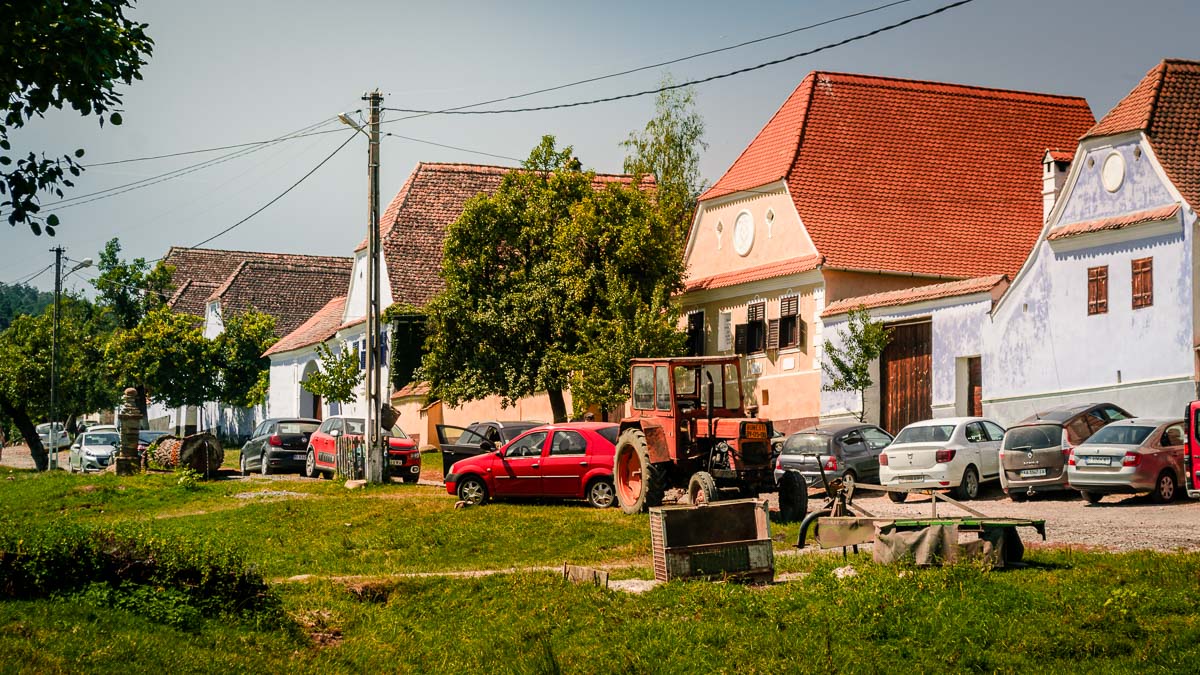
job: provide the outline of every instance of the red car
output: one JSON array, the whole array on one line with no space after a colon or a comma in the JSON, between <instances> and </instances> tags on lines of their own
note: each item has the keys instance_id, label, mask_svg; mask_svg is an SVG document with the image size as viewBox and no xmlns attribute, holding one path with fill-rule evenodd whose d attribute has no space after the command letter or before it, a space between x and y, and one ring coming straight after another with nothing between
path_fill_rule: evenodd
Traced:
<instances>
[{"instance_id":1,"label":"red car","mask_svg":"<svg viewBox=\"0 0 1200 675\"><path fill-rule=\"evenodd\" d=\"M334 416L325 419L317 430L310 435L303 476L309 477L333 476L337 469L337 438L344 435L361 437L364 433L365 423L363 418L343 416ZM388 475L401 478L406 483L418 482L421 470L421 455L415 443L398 425L389 430L387 458Z\"/></svg>"},{"instance_id":2,"label":"red car","mask_svg":"<svg viewBox=\"0 0 1200 675\"><path fill-rule=\"evenodd\" d=\"M483 454L458 461L451 468L445 480L448 493L467 503L484 504L491 498L520 497L554 497L570 499L585 499L596 508L607 508L615 503L612 472L618 425L610 423L585 422L538 426L525 432L498 450L494 450L486 440Z\"/></svg>"}]
</instances>

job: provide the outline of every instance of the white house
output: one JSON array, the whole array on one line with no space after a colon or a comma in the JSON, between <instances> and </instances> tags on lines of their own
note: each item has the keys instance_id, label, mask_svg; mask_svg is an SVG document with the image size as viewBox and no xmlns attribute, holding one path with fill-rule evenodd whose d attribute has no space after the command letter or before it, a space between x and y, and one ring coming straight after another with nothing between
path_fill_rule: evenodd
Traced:
<instances>
[{"instance_id":1,"label":"white house","mask_svg":"<svg viewBox=\"0 0 1200 675\"><path fill-rule=\"evenodd\" d=\"M1200 200L1200 68L1199 62L1166 60L1150 71L1137 87L1083 137L1064 176L1062 157L1046 156L1044 176L1049 194L1062 187L1033 251L993 311L983 335L984 411L1005 425L1050 405L1066 402L1111 401L1138 415L1182 415L1185 403L1195 398L1198 327L1195 210Z\"/></svg>"}]
</instances>

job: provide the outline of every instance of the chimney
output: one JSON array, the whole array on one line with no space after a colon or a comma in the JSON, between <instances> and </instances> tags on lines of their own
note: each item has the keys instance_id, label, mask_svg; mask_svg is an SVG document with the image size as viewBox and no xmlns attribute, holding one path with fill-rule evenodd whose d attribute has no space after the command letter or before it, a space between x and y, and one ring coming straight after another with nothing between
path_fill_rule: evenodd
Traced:
<instances>
[{"instance_id":1,"label":"chimney","mask_svg":"<svg viewBox=\"0 0 1200 675\"><path fill-rule=\"evenodd\" d=\"M1069 167L1073 157L1073 153L1063 152L1053 149L1047 149L1044 155L1043 162L1043 221L1048 218L1055 204L1066 178Z\"/></svg>"}]
</instances>

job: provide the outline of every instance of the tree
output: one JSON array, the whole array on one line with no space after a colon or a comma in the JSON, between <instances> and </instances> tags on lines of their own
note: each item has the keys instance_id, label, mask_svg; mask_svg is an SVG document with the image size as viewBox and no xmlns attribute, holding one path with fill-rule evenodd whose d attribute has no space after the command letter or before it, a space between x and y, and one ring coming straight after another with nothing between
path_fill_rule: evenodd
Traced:
<instances>
[{"instance_id":1,"label":"tree","mask_svg":"<svg viewBox=\"0 0 1200 675\"><path fill-rule=\"evenodd\" d=\"M669 302L682 277L682 261L673 229L640 188L613 185L597 192L593 173L581 171L570 147L558 150L553 136L545 136L526 161L524 170L507 173L495 194L470 199L458 220L448 228L442 272L446 287L428 306L426 353L421 370L435 396L452 405L497 394L505 405L540 391L547 392L555 421L567 419L564 391L570 385L579 411L587 405L613 406L626 388L628 357L675 351L676 311Z\"/></svg>"},{"instance_id":2,"label":"tree","mask_svg":"<svg viewBox=\"0 0 1200 675\"><path fill-rule=\"evenodd\" d=\"M0 331L7 329L15 317L22 315L38 315L53 301L53 294L49 292L43 292L33 287L22 284L11 285L0 283Z\"/></svg>"},{"instance_id":3,"label":"tree","mask_svg":"<svg viewBox=\"0 0 1200 675\"><path fill-rule=\"evenodd\" d=\"M822 363L822 369L830 381L822 387L826 391L858 391L860 398L859 422L864 421L866 412L865 391L874 385L870 375L870 367L881 355L891 338L891 331L880 321L872 320L869 312L863 306L849 312L846 330L839 329L838 334L843 346L836 349L828 338L824 344L825 358Z\"/></svg>"},{"instance_id":4,"label":"tree","mask_svg":"<svg viewBox=\"0 0 1200 675\"><path fill-rule=\"evenodd\" d=\"M391 326L391 338L389 372L394 389L400 389L412 382L416 376L424 354L424 346L427 335L425 328L426 312L423 308L406 303L394 303L385 310L382 317L383 324Z\"/></svg>"},{"instance_id":5,"label":"tree","mask_svg":"<svg viewBox=\"0 0 1200 675\"><path fill-rule=\"evenodd\" d=\"M258 405L265 401L269 390L269 358L263 356L267 349L277 341L274 317L257 311L249 311L230 315L224 319L224 330L212 343L218 371L216 386L216 399L235 406L246 408Z\"/></svg>"},{"instance_id":6,"label":"tree","mask_svg":"<svg viewBox=\"0 0 1200 675\"><path fill-rule=\"evenodd\" d=\"M702 117L695 110L694 91L692 87L660 91L656 101L656 113L641 132L632 132L621 144L628 152L624 162L624 172L636 175L653 175L657 183L657 201L665 220L686 235L697 199L705 187L699 168L700 154L709 147L703 140L705 125ZM673 84L672 76L668 75L661 82L665 87Z\"/></svg>"},{"instance_id":7,"label":"tree","mask_svg":"<svg viewBox=\"0 0 1200 675\"><path fill-rule=\"evenodd\" d=\"M576 208L573 219L560 230L555 260L562 273L565 295L582 317L578 349L569 361L574 411L577 416L594 405L606 413L628 400L629 362L631 358L674 355L682 352L685 336L678 328L679 307L671 301L673 294L682 289L684 266L678 229L657 210L651 196L637 187L612 185L589 198Z\"/></svg>"},{"instance_id":8,"label":"tree","mask_svg":"<svg viewBox=\"0 0 1200 675\"><path fill-rule=\"evenodd\" d=\"M44 230L53 237L59 219L53 214L43 217L40 194L47 191L61 198L65 187L74 186L66 175L79 176L84 168L75 161L85 153L82 149L55 159L32 151L14 161L9 132L21 128L35 116L43 117L50 108L62 109L67 104L84 116L97 115L102 127L105 119L117 126L122 120L118 109L122 99L114 87L119 83L130 84L141 77L140 70L152 50L153 42L145 33L147 26L128 19L124 12L133 6L129 0L57 0L53 2L29 2L25 0L0 0L0 85L8 101L0 131L0 164L7 168L0 170L0 211L6 210L9 224L26 223L37 236Z\"/></svg>"},{"instance_id":9,"label":"tree","mask_svg":"<svg viewBox=\"0 0 1200 675\"><path fill-rule=\"evenodd\" d=\"M214 397L219 369L213 343L203 336L198 317L174 313L164 306L150 311L136 327L129 329L121 328L116 330L106 344L104 358L109 373L114 380L124 386L144 387L150 398L171 407L200 405Z\"/></svg>"},{"instance_id":10,"label":"tree","mask_svg":"<svg viewBox=\"0 0 1200 675\"><path fill-rule=\"evenodd\" d=\"M53 308L47 308L42 314L35 316L19 316L0 336L0 413L13 422L27 442L37 470L46 470L49 457L36 432L36 420L48 419L53 327ZM103 347L106 336L102 329L105 322L101 312L85 300L68 296L60 304L57 410L61 419L114 406L119 392L103 371Z\"/></svg>"},{"instance_id":11,"label":"tree","mask_svg":"<svg viewBox=\"0 0 1200 675\"><path fill-rule=\"evenodd\" d=\"M318 370L305 378L301 383L301 387L329 402L346 403L355 400L355 390L362 381L364 372L359 369L359 358L357 352L345 348L336 356L326 343L320 343L315 347L320 366Z\"/></svg>"}]
</instances>

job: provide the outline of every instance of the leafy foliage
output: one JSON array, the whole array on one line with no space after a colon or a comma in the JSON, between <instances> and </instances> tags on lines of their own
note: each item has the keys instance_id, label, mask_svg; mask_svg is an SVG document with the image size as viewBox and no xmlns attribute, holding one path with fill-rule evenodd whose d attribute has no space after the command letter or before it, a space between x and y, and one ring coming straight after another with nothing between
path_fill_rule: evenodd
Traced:
<instances>
[{"instance_id":1,"label":"leafy foliage","mask_svg":"<svg viewBox=\"0 0 1200 675\"><path fill-rule=\"evenodd\" d=\"M891 338L891 331L885 327L881 321L872 320L869 312L863 306L849 312L846 329L838 331L843 346L836 349L828 338L824 344L825 358L822 363L822 368L829 380L822 388L827 391L857 391L860 395L859 421L863 421L866 413L865 392L874 384L870 374L870 367L881 355Z\"/></svg>"},{"instance_id":2,"label":"leafy foliage","mask_svg":"<svg viewBox=\"0 0 1200 675\"><path fill-rule=\"evenodd\" d=\"M425 309L406 303L395 303L386 309L382 318L384 322L391 325L391 336L389 373L392 380L393 388L400 389L412 382L415 378L425 352L424 346L427 334L425 323L427 316Z\"/></svg>"},{"instance_id":3,"label":"leafy foliage","mask_svg":"<svg viewBox=\"0 0 1200 675\"><path fill-rule=\"evenodd\" d=\"M109 373L115 381L130 385L134 383L145 388L151 398L171 407L202 404L216 394L217 360L213 343L204 337L197 317L172 312L164 306L150 311L136 327L129 329L121 328L114 331L105 348L105 362Z\"/></svg>"},{"instance_id":4,"label":"leafy foliage","mask_svg":"<svg viewBox=\"0 0 1200 675\"><path fill-rule=\"evenodd\" d=\"M152 267L141 257L125 263L120 258L121 245L117 238L112 238L106 245L99 258L98 265L99 276L91 283L97 290L100 302L108 307L117 326L121 328L132 329L152 310L165 304L171 290L172 267L161 263Z\"/></svg>"},{"instance_id":5,"label":"leafy foliage","mask_svg":"<svg viewBox=\"0 0 1200 675\"><path fill-rule=\"evenodd\" d=\"M218 400L240 407L249 407L263 403L266 399L269 388L269 358L263 356L266 350L278 340L275 334L275 318L255 310L225 316L223 332L213 340L213 347L218 369L216 396Z\"/></svg>"},{"instance_id":6,"label":"leafy foliage","mask_svg":"<svg viewBox=\"0 0 1200 675\"><path fill-rule=\"evenodd\" d=\"M36 235L44 231L52 237L59 222L57 215L41 216L40 193L50 192L61 198L64 188L74 185L68 175L79 176L84 168L76 161L85 151L53 158L32 151L20 158L11 152L10 131L21 128L35 116L43 117L50 108L61 109L67 104L84 116L97 115L102 126L106 119L114 125L121 124L120 97L114 87L119 83L130 84L141 77L140 70L154 43L145 33L146 26L126 18L125 11L133 6L129 0L58 0L54 2L31 2L20 0L1 0L0 9L0 84L7 101L0 130L0 165L7 167L0 171L0 209L6 210L9 224L26 223Z\"/></svg>"},{"instance_id":7,"label":"leafy foliage","mask_svg":"<svg viewBox=\"0 0 1200 675\"><path fill-rule=\"evenodd\" d=\"M303 389L321 397L327 402L346 403L356 399L355 390L362 381L364 373L359 369L359 358L357 352L349 349L344 349L336 356L326 343L317 343L316 350L320 366L318 370L307 376L300 384Z\"/></svg>"},{"instance_id":8,"label":"leafy foliage","mask_svg":"<svg viewBox=\"0 0 1200 675\"><path fill-rule=\"evenodd\" d=\"M622 145L628 152L624 162L624 172L637 175L653 175L657 182L657 202L667 223L679 229L681 237L686 235L697 199L705 187L699 168L700 155L708 146L703 140L705 128L704 120L695 109L694 90L690 87L660 92L656 100L656 113L641 132L632 132ZM665 86L673 84L672 78L668 74L661 83Z\"/></svg>"},{"instance_id":9,"label":"leafy foliage","mask_svg":"<svg viewBox=\"0 0 1200 675\"><path fill-rule=\"evenodd\" d=\"M7 329L15 317L22 315L37 315L53 302L53 293L40 291L32 286L20 284L11 285L0 283L0 331Z\"/></svg>"}]
</instances>

